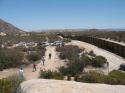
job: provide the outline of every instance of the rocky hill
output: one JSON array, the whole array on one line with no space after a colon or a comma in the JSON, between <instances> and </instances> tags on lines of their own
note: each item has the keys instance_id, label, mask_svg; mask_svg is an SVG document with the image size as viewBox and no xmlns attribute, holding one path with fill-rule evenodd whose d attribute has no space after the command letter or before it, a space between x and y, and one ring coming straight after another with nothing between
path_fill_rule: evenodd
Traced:
<instances>
[{"instance_id":1,"label":"rocky hill","mask_svg":"<svg viewBox=\"0 0 125 93\"><path fill-rule=\"evenodd\" d=\"M111 85L101 84L83 83L72 81L55 80L39 79L32 79L34 80L29 80L22 83L20 89L16 92L19 93L125 93L125 86L119 85Z\"/></svg>"},{"instance_id":2,"label":"rocky hill","mask_svg":"<svg viewBox=\"0 0 125 93\"><path fill-rule=\"evenodd\" d=\"M26 33L24 31L20 29L9 23L4 21L5 20L0 19L0 32L4 33L8 35L14 35Z\"/></svg>"}]
</instances>

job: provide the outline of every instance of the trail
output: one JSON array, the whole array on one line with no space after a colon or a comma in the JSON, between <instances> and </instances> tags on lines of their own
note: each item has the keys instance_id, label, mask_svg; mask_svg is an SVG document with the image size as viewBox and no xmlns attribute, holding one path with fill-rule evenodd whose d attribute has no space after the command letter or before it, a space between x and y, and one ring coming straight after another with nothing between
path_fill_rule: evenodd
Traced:
<instances>
[{"instance_id":1,"label":"trail","mask_svg":"<svg viewBox=\"0 0 125 93\"><path fill-rule=\"evenodd\" d=\"M46 47L45 60L45 66L42 66L43 70L49 70L54 71L58 71L58 68L65 65L64 61L59 59L58 54L59 53L57 53L55 48L57 47L54 46L48 46ZM49 59L49 54L50 52L52 56L51 55L51 59Z\"/></svg>"},{"instance_id":2,"label":"trail","mask_svg":"<svg viewBox=\"0 0 125 93\"><path fill-rule=\"evenodd\" d=\"M24 75L26 79L26 80L35 79L39 77L40 67L43 70L45 70L58 71L58 68L62 66L65 66L66 65L64 61L59 59L58 55L60 55L56 52L55 48L57 47L53 46L48 46L46 47L45 58L45 63L44 67L41 63L43 62L40 61L38 62L37 67L37 71L33 72L32 71L32 64L26 67L24 67ZM107 51L103 49L102 49L90 44L76 40L71 40L73 41L67 44L74 45L76 45L80 47L80 48L84 48L88 51L93 50L96 55L101 55L103 56L108 60L109 64L109 71L115 70L116 68L116 71L119 67L121 63L125 63L125 59L124 59L121 57L117 55ZM2 78L7 77L16 73L17 75L18 73L18 68L13 68L11 69L7 69L3 71L0 71L0 78ZM103 73L108 73L108 70L106 69L101 69L105 72ZM53 54L52 55L51 59L49 59L49 53Z\"/></svg>"},{"instance_id":3,"label":"trail","mask_svg":"<svg viewBox=\"0 0 125 93\"><path fill-rule=\"evenodd\" d=\"M55 49L57 47L53 46L48 46L46 47L45 58L45 63L44 67L42 63L41 65L42 62L40 61L38 62L37 67L37 71L33 72L32 71L32 67L33 69L32 64L26 67L24 67L23 71L24 69L24 78L25 76L26 80L35 79L39 77L40 68L43 70L45 70L58 71L58 68L62 66L65 66L65 62L64 61L59 59L58 54ZM8 69L1 71L0 72L0 78L4 78L10 76L14 74L18 74L18 68L11 68L13 69ZM49 53L51 53L52 54L51 59L49 59Z\"/></svg>"},{"instance_id":4,"label":"trail","mask_svg":"<svg viewBox=\"0 0 125 93\"><path fill-rule=\"evenodd\" d=\"M40 69L43 70L47 70L45 71L49 70L54 71L58 71L58 68L62 66L65 66L65 62L59 59L58 54L59 53L57 53L55 48L57 47L54 46L47 46L46 49L45 55L44 59L45 57L45 62L43 66L42 62L39 62L37 65L37 71L33 72L32 73L32 68L31 64L28 68L24 69L24 74L26 75L24 75L27 80L32 79L38 78L39 76ZM51 59L49 59L49 54L50 52L52 56L51 55Z\"/></svg>"}]
</instances>

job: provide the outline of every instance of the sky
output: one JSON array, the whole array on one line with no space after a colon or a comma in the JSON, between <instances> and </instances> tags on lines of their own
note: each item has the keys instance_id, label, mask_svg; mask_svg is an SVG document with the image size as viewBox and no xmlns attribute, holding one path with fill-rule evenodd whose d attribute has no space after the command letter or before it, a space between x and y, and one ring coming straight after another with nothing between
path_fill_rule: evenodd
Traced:
<instances>
[{"instance_id":1,"label":"sky","mask_svg":"<svg viewBox=\"0 0 125 93\"><path fill-rule=\"evenodd\" d=\"M11 23L21 29L27 31L37 30L48 29L77 29L81 28L86 29L96 28L100 29L115 28L125 28L125 0L0 0L0 19L2 19L6 21Z\"/></svg>"}]
</instances>

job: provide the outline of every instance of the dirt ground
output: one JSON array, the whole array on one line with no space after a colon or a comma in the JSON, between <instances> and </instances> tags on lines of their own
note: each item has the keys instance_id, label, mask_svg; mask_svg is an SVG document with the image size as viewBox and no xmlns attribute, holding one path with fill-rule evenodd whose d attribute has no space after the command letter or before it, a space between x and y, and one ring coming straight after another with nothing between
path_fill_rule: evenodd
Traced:
<instances>
[{"instance_id":1,"label":"dirt ground","mask_svg":"<svg viewBox=\"0 0 125 93\"><path fill-rule=\"evenodd\" d=\"M39 77L39 72L41 67L42 70L47 70L58 71L58 69L60 66L64 66L67 64L64 61L59 59L58 54L55 49L57 47L53 46L47 46L46 49L45 58L44 56L45 60L45 64L43 67L42 61L39 61L37 65L37 71L33 72L32 71L32 64L26 67L24 67L24 75L26 79L27 80L31 79L35 79ZM119 68L119 67L121 63L125 63L125 59L124 59L121 57L112 53L102 49L90 44L83 42L75 40L73 40L69 43L67 44L70 45L76 45L80 47L81 48L85 48L87 52L88 51L93 50L96 55L101 55L103 56L108 60L109 64L109 71L108 68L104 69L101 70L106 74L111 71ZM19 72L18 68L11 68L13 69L8 69L1 71L0 72L0 78L3 78L11 75L17 73L18 75L18 70ZM49 53L53 54L52 55L51 59L49 59Z\"/></svg>"},{"instance_id":2,"label":"dirt ground","mask_svg":"<svg viewBox=\"0 0 125 93\"><path fill-rule=\"evenodd\" d=\"M117 55L105 50L93 45L91 45L91 44L76 40L72 40L69 44L68 42L68 45L76 45L80 47L81 48L85 48L87 52L88 51L89 51L93 50L96 55L100 55L105 57L109 63L109 69L108 68L104 69L101 70L106 74L109 72L107 71L111 72L110 71L119 69L119 67L121 63L125 63L125 59Z\"/></svg>"},{"instance_id":3,"label":"dirt ground","mask_svg":"<svg viewBox=\"0 0 125 93\"><path fill-rule=\"evenodd\" d=\"M65 62L64 61L59 59L58 56L58 54L55 49L57 47L53 46L47 46L46 49L47 50L45 54L45 65L41 64L44 62L39 61L39 63L37 65L37 71L33 72L32 71L32 64L26 67L24 67L23 71L24 69L24 75L26 79L26 80L38 78L39 76L40 69L45 70L58 71L58 69L60 66L64 66L65 64ZM8 69L1 71L0 72L0 78L2 78L10 76L14 74L18 74L18 70L19 72L18 68L11 68L13 69ZM51 55L51 59L49 59L49 54L50 52L52 56Z\"/></svg>"}]
</instances>

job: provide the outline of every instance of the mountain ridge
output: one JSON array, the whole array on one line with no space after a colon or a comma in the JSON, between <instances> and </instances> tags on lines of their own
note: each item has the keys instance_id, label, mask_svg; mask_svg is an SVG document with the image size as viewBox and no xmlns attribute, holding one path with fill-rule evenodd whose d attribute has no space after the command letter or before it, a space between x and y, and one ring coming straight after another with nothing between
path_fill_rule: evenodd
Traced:
<instances>
[{"instance_id":1,"label":"mountain ridge","mask_svg":"<svg viewBox=\"0 0 125 93\"><path fill-rule=\"evenodd\" d=\"M0 32L4 33L8 35L12 35L23 34L26 32L18 28L12 24L5 21L1 19L0 20Z\"/></svg>"}]
</instances>

